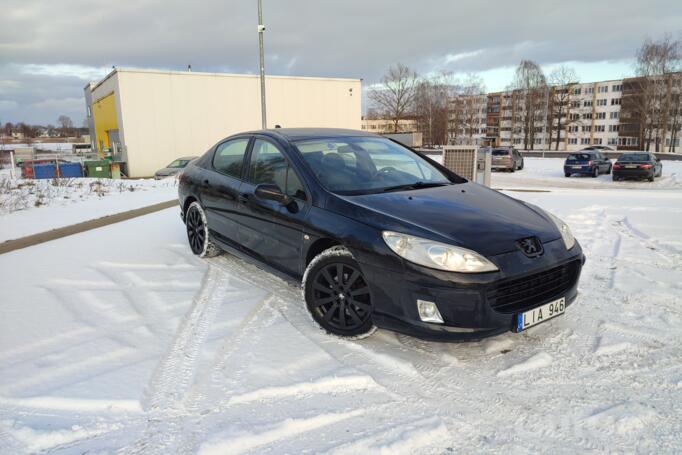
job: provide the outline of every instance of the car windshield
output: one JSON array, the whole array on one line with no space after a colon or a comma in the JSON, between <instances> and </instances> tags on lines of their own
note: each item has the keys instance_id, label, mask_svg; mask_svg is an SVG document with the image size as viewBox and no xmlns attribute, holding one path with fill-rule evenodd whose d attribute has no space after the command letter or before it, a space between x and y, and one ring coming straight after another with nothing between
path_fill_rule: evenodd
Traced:
<instances>
[{"instance_id":1,"label":"car windshield","mask_svg":"<svg viewBox=\"0 0 682 455\"><path fill-rule=\"evenodd\" d=\"M635 153L631 154L627 154L621 155L618 159L618 161L649 161L650 159L649 155L644 153L641 154Z\"/></svg>"},{"instance_id":2,"label":"car windshield","mask_svg":"<svg viewBox=\"0 0 682 455\"><path fill-rule=\"evenodd\" d=\"M510 150L506 149L495 149L492 151L492 155L495 156L506 156L510 155Z\"/></svg>"},{"instance_id":3,"label":"car windshield","mask_svg":"<svg viewBox=\"0 0 682 455\"><path fill-rule=\"evenodd\" d=\"M167 168L183 168L191 161L189 160L185 160L179 159L174 161L167 166Z\"/></svg>"},{"instance_id":4,"label":"car windshield","mask_svg":"<svg viewBox=\"0 0 682 455\"><path fill-rule=\"evenodd\" d=\"M306 162L324 187L333 192L347 195L371 193L445 185L453 183L443 172L412 151L388 139L375 137L340 137L336 138L311 139L294 142ZM457 183L465 181L461 179Z\"/></svg>"},{"instance_id":5,"label":"car windshield","mask_svg":"<svg viewBox=\"0 0 682 455\"><path fill-rule=\"evenodd\" d=\"M589 160L593 158L590 154L586 154L582 153L584 154L572 154L568 155L567 160L575 160L580 161Z\"/></svg>"}]
</instances>

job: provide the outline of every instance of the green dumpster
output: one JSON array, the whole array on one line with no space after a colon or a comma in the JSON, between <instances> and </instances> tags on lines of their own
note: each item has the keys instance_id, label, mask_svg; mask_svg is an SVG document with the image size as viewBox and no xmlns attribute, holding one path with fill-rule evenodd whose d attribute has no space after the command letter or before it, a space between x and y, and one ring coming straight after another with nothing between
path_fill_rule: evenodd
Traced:
<instances>
[{"instance_id":1,"label":"green dumpster","mask_svg":"<svg viewBox=\"0 0 682 455\"><path fill-rule=\"evenodd\" d=\"M84 165L86 169L87 176L93 178L110 178L111 176L110 162L106 160L97 160L93 161L85 161Z\"/></svg>"}]
</instances>

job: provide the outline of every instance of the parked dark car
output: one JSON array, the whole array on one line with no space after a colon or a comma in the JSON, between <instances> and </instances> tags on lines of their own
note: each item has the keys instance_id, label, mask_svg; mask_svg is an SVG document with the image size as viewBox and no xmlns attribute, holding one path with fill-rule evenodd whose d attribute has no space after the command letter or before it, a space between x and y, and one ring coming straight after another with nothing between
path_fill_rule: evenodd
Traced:
<instances>
[{"instance_id":1,"label":"parked dark car","mask_svg":"<svg viewBox=\"0 0 682 455\"><path fill-rule=\"evenodd\" d=\"M565 177L569 177L574 174L587 175L597 178L599 174L610 174L612 169L612 164L610 160L600 152L595 150L584 150L572 153L567 156L564 165L564 171Z\"/></svg>"},{"instance_id":2,"label":"parked dark car","mask_svg":"<svg viewBox=\"0 0 682 455\"><path fill-rule=\"evenodd\" d=\"M651 182L662 175L662 163L654 154L646 152L633 152L622 154L615 163L613 169L613 181L627 179L646 179Z\"/></svg>"},{"instance_id":3,"label":"parked dark car","mask_svg":"<svg viewBox=\"0 0 682 455\"><path fill-rule=\"evenodd\" d=\"M180 172L193 160L197 158L196 156L190 156L186 157L178 158L165 167L155 172L154 178L158 180L161 179L176 175Z\"/></svg>"},{"instance_id":4,"label":"parked dark car","mask_svg":"<svg viewBox=\"0 0 682 455\"><path fill-rule=\"evenodd\" d=\"M354 338L370 335L377 326L433 340L476 339L508 331L519 331L563 313L576 297L578 280L585 256L565 223L538 207L520 201L456 175L430 158L389 139L358 131L331 129L275 129L238 134L224 139L187 167L179 179L179 200L191 250L200 257L214 256L224 250L260 263L265 269L302 283L307 311L324 330L335 335Z\"/></svg>"},{"instance_id":5,"label":"parked dark car","mask_svg":"<svg viewBox=\"0 0 682 455\"><path fill-rule=\"evenodd\" d=\"M509 147L504 147L500 148L492 148L491 165L492 170L506 170L510 172L523 169L524 167L524 159L520 152L516 149Z\"/></svg>"}]
</instances>

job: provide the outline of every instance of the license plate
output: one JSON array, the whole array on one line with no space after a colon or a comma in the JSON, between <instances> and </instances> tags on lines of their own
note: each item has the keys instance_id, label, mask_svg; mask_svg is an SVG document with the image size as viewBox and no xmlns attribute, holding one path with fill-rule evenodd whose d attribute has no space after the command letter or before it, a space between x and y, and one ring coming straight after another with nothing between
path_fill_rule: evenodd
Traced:
<instances>
[{"instance_id":1,"label":"license plate","mask_svg":"<svg viewBox=\"0 0 682 455\"><path fill-rule=\"evenodd\" d=\"M576 169L580 169L584 166L580 165L573 165L572 168Z\"/></svg>"},{"instance_id":2,"label":"license plate","mask_svg":"<svg viewBox=\"0 0 682 455\"><path fill-rule=\"evenodd\" d=\"M625 168L631 169L638 168L638 165L625 165Z\"/></svg>"},{"instance_id":3,"label":"license plate","mask_svg":"<svg viewBox=\"0 0 682 455\"><path fill-rule=\"evenodd\" d=\"M561 298L523 313L517 314L517 332L520 332L564 313L565 309L565 298Z\"/></svg>"}]
</instances>

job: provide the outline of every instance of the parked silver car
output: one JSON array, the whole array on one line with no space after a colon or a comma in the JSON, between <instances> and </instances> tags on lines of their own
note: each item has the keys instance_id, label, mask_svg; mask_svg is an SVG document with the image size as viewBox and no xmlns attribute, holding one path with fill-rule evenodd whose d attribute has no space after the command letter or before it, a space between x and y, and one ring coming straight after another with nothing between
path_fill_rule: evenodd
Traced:
<instances>
[{"instance_id":1,"label":"parked silver car","mask_svg":"<svg viewBox=\"0 0 682 455\"><path fill-rule=\"evenodd\" d=\"M155 179L163 179L177 174L181 171L192 161L198 157L192 156L187 157L182 157L175 160L167 166L157 171L154 176Z\"/></svg>"},{"instance_id":2,"label":"parked silver car","mask_svg":"<svg viewBox=\"0 0 682 455\"><path fill-rule=\"evenodd\" d=\"M524 160L522 155L516 148L509 147L492 148L491 166L493 170L506 170L512 172L523 169L524 165Z\"/></svg>"}]
</instances>

